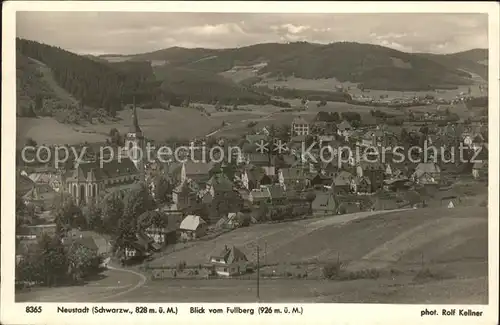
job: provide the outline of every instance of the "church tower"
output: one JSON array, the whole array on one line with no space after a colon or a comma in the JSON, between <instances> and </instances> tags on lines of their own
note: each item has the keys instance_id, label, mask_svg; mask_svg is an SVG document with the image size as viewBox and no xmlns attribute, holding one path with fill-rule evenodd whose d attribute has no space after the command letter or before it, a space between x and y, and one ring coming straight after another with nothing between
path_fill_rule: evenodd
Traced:
<instances>
[{"instance_id":1,"label":"church tower","mask_svg":"<svg viewBox=\"0 0 500 325\"><path fill-rule=\"evenodd\" d=\"M132 110L132 114L131 123L129 131L126 136L125 143L125 148L127 153L129 157L134 163L138 170L140 174L140 181L143 182L145 181L145 169L144 162L146 158L145 147L145 140L141 129L138 122L137 111L136 112L135 99L134 104Z\"/></svg>"}]
</instances>

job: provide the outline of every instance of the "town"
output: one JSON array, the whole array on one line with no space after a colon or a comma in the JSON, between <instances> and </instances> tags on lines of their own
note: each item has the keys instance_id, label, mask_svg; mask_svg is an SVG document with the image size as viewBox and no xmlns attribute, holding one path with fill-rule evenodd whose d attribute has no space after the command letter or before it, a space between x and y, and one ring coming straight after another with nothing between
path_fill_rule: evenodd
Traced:
<instances>
[{"instance_id":1,"label":"town","mask_svg":"<svg viewBox=\"0 0 500 325\"><path fill-rule=\"evenodd\" d=\"M488 304L488 233L491 158L497 154L488 144L494 130L489 125L488 47L481 43L449 45L445 42L424 47L420 41L406 48L393 45L412 38L403 35L391 42L365 30L350 42L330 29L328 21L303 20L298 29L298 18L283 14L265 18L277 23L254 25L272 38L236 43L217 34L205 39L221 43L208 44L193 35L193 29L215 29L232 14L208 17L213 25L198 25L198 17L177 13L186 29L172 24L169 13L129 13L144 30L142 38L133 41L125 23L114 20L123 13L102 13L92 16L70 13L29 13L20 14L16 41L16 151L11 156L15 163L15 262L15 296L17 302L189 302L201 307L198 302L298 302ZM71 43L63 40L69 30L53 27L56 21L72 22L85 37L70 36ZM318 23L325 42L306 37L281 39L281 34L319 33L311 26ZM237 30L249 28L259 14L241 14L242 22L228 22ZM51 29L54 41L36 34L44 25ZM420 19L401 20L401 26L421 26ZM127 29L122 39L102 31L110 25L116 35ZM424 16L440 26L453 20ZM395 21L375 15L373 19L384 25ZM156 26L163 26L161 39L154 39ZM357 21L346 24L354 30L359 27Z\"/></svg>"},{"instance_id":2,"label":"town","mask_svg":"<svg viewBox=\"0 0 500 325\"><path fill-rule=\"evenodd\" d=\"M290 124L251 129L237 144L241 149L241 157L226 157L221 163L183 161L185 162L134 159L133 148L144 148L147 139L140 126L140 118L134 105L129 133L123 135L123 146L127 155L99 165L98 144L81 144L80 149L86 148L84 160L66 168L56 169L49 164L20 167L17 173L16 234L20 248L16 257L23 269L30 263L30 245L46 234L60 236L63 247L73 254L92 252L88 256L100 261L116 258L123 265L153 260L177 245L213 239L237 228L259 224L287 222L309 218L322 218L334 215L370 211L440 207L452 208L470 204L455 187L462 180L468 180L469 184L487 184L488 121L482 116L473 120L461 120L451 113L452 106L443 109L438 104L436 113L410 114L406 120L396 121L377 110L370 112L376 123L365 125L358 114L318 112L310 122L297 115ZM427 141L437 148L444 148L448 154L461 143L466 149L466 160L443 164L441 158L430 155L428 161L413 163L407 160L395 163L387 156L384 161L361 161L352 157L345 157L344 164L339 165L337 157L324 162L319 156L322 148L328 147L333 155L342 146L355 150L399 144L407 148ZM237 276L250 271L256 264L229 240L219 254L212 256L203 264L208 276ZM259 140L271 144L279 141L287 145L259 151ZM304 159L302 144L315 144L311 152L314 161ZM228 145L228 139L218 138L208 141L214 145ZM87 268L75 276L84 276L90 269L91 261L80 266ZM466 97L459 100L461 105L478 99ZM186 259L176 269L194 264ZM31 280L46 282L46 278L33 279L30 272Z\"/></svg>"}]
</instances>

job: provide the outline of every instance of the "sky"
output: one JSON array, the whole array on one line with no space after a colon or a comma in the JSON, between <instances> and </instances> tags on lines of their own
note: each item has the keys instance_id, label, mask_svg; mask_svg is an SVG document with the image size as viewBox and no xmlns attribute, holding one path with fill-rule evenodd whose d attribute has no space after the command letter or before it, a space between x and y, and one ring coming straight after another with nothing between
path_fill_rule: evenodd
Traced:
<instances>
[{"instance_id":1,"label":"sky","mask_svg":"<svg viewBox=\"0 0 500 325\"><path fill-rule=\"evenodd\" d=\"M143 53L176 46L182 47L229 48L245 46L259 43L304 41L324 44L342 41L349 41L382 45L406 52L452 53L471 49L488 47L488 14L440 13L342 14L324 14L210 13L84 12L25 12L17 12L16 29L17 37L25 38L60 47L79 54L132 54Z\"/></svg>"}]
</instances>

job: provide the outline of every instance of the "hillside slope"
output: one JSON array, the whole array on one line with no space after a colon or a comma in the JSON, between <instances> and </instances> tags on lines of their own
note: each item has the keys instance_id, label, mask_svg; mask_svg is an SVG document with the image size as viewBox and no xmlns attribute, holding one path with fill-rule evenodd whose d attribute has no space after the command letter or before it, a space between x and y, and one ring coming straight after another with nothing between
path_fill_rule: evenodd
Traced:
<instances>
[{"instance_id":1,"label":"hillside slope","mask_svg":"<svg viewBox=\"0 0 500 325\"><path fill-rule=\"evenodd\" d=\"M449 68L450 69L460 69L472 73L476 74L486 81L488 80L488 57L487 50L476 49L469 51L443 55L431 54L417 54L422 57L426 58Z\"/></svg>"},{"instance_id":2,"label":"hillside slope","mask_svg":"<svg viewBox=\"0 0 500 325\"><path fill-rule=\"evenodd\" d=\"M50 115L53 108L58 107L65 107L69 105L76 105L78 102L71 94L61 87L55 80L51 69L44 64L38 61L17 53L16 61L17 65L16 70L16 80L17 86L16 97L17 105L16 110L17 116L33 117L37 115Z\"/></svg>"},{"instance_id":3,"label":"hillside slope","mask_svg":"<svg viewBox=\"0 0 500 325\"><path fill-rule=\"evenodd\" d=\"M212 254L216 253L226 245L236 245L253 261L257 242L266 247L265 256L267 263L313 262L317 261L322 263L339 259L349 267L356 268L397 268L406 269L421 265L423 256L424 262L430 265L442 266L451 263L472 261L486 263L488 259L487 208L464 207L452 209L422 209L394 212L382 211L375 213L368 212L355 214L334 216L321 219L280 224L260 225L239 229L186 249L166 255L164 259L156 260L154 264L174 265L182 259L190 265L205 263ZM488 268L477 271L483 273Z\"/></svg>"},{"instance_id":4,"label":"hillside slope","mask_svg":"<svg viewBox=\"0 0 500 325\"><path fill-rule=\"evenodd\" d=\"M222 73L239 66L249 66L261 64L258 73L270 76L293 76L306 79L335 78L342 82L348 82L362 83L365 88L393 90L424 90L436 88L444 88L471 84L470 75L462 70L456 65L456 60L467 60L457 57L447 57L441 56L437 59L423 55L407 53L376 45L347 42L334 43L323 45L304 42L295 42L284 44L272 43L258 44L239 48L214 50L210 49L189 49L176 47L153 52L129 56L125 59L136 61L143 61L160 62L171 67L181 67L218 73Z\"/></svg>"}]
</instances>

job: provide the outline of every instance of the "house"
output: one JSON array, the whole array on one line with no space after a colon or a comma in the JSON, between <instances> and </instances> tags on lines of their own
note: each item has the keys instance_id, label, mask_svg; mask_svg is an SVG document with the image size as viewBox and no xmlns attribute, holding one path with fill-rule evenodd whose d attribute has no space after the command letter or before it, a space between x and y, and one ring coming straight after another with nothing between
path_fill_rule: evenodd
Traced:
<instances>
[{"instance_id":1,"label":"house","mask_svg":"<svg viewBox=\"0 0 500 325\"><path fill-rule=\"evenodd\" d=\"M265 134L247 134L245 137L245 142L251 144L255 144L263 142L265 143L269 140L269 136L264 133Z\"/></svg>"},{"instance_id":2,"label":"house","mask_svg":"<svg viewBox=\"0 0 500 325\"><path fill-rule=\"evenodd\" d=\"M243 205L242 210L246 210L251 209L251 208L253 204L253 198L251 194L251 191L246 188L242 188L244 189L240 189L236 190L240 197L242 201Z\"/></svg>"},{"instance_id":3,"label":"house","mask_svg":"<svg viewBox=\"0 0 500 325\"><path fill-rule=\"evenodd\" d=\"M345 141L348 141L351 133L354 129L348 121L344 120L339 124L337 126L337 134L342 137L343 137Z\"/></svg>"},{"instance_id":4,"label":"house","mask_svg":"<svg viewBox=\"0 0 500 325\"><path fill-rule=\"evenodd\" d=\"M167 245L176 243L177 237L177 231L181 225L177 221L178 219L175 214L166 214L160 213L160 217L166 221L161 223L153 222L144 230L144 234L150 238L153 242L152 246L153 246L155 250L159 250L162 245Z\"/></svg>"},{"instance_id":5,"label":"house","mask_svg":"<svg viewBox=\"0 0 500 325\"><path fill-rule=\"evenodd\" d=\"M458 207L461 201L459 197L455 196L447 196L449 197L445 197L441 198L441 204L442 206L446 206L448 208L453 208Z\"/></svg>"},{"instance_id":6,"label":"house","mask_svg":"<svg viewBox=\"0 0 500 325\"><path fill-rule=\"evenodd\" d=\"M311 187L312 186L314 187L319 186L330 186L332 182L332 176L325 171L318 173L310 180Z\"/></svg>"},{"instance_id":7,"label":"house","mask_svg":"<svg viewBox=\"0 0 500 325\"><path fill-rule=\"evenodd\" d=\"M81 246L86 248L93 252L93 253L98 254L99 249L96 243L92 237L90 236L85 236L82 234L80 234L76 237L71 236L63 238L62 241L63 245L69 250L76 246Z\"/></svg>"},{"instance_id":8,"label":"house","mask_svg":"<svg viewBox=\"0 0 500 325\"><path fill-rule=\"evenodd\" d=\"M394 177L390 179L387 179L383 181L383 185L384 189L392 191L398 191L403 190L408 188L408 183L409 179L408 178L403 176L398 176L400 177Z\"/></svg>"},{"instance_id":9,"label":"house","mask_svg":"<svg viewBox=\"0 0 500 325\"><path fill-rule=\"evenodd\" d=\"M419 163L415 169L414 173L412 174L412 178L415 183L423 185L437 185L440 181L440 174L441 170L439 166L435 163L431 162L427 162L425 163Z\"/></svg>"},{"instance_id":10,"label":"house","mask_svg":"<svg viewBox=\"0 0 500 325\"><path fill-rule=\"evenodd\" d=\"M210 257L210 262L214 268L215 272L220 276L234 276L246 273L248 264L248 260L244 253L240 250L234 246L229 247L225 246L223 250L218 254L214 255Z\"/></svg>"},{"instance_id":11,"label":"house","mask_svg":"<svg viewBox=\"0 0 500 325\"><path fill-rule=\"evenodd\" d=\"M411 190L406 192L405 191L403 198L406 203L402 206L409 206L413 208L423 207L425 202L424 201L419 193L415 191Z\"/></svg>"},{"instance_id":12,"label":"house","mask_svg":"<svg viewBox=\"0 0 500 325\"><path fill-rule=\"evenodd\" d=\"M274 205L285 205L287 202L287 198L285 189L280 185L278 184L274 184L269 186L268 187L271 197L271 203Z\"/></svg>"},{"instance_id":13,"label":"house","mask_svg":"<svg viewBox=\"0 0 500 325\"><path fill-rule=\"evenodd\" d=\"M352 174L346 171L341 171L334 176L332 184L332 188L335 194L344 194L349 193L350 189L351 181L354 177Z\"/></svg>"},{"instance_id":14,"label":"house","mask_svg":"<svg viewBox=\"0 0 500 325\"><path fill-rule=\"evenodd\" d=\"M333 193L329 192L319 192L316 196L312 203L312 211L314 216L318 216L336 214L336 212L338 205Z\"/></svg>"},{"instance_id":15,"label":"house","mask_svg":"<svg viewBox=\"0 0 500 325\"><path fill-rule=\"evenodd\" d=\"M185 171L186 179L189 179L199 184L202 184L209 180L211 171L215 166L215 162L198 162L188 161L184 163L185 167Z\"/></svg>"},{"instance_id":16,"label":"house","mask_svg":"<svg viewBox=\"0 0 500 325\"><path fill-rule=\"evenodd\" d=\"M275 156L272 156L267 153L253 152L246 155L247 157L247 164L251 164L258 167L263 167L274 166Z\"/></svg>"},{"instance_id":17,"label":"house","mask_svg":"<svg viewBox=\"0 0 500 325\"><path fill-rule=\"evenodd\" d=\"M488 161L483 161L479 162L475 162L472 167L472 175L475 179L479 179L483 178L487 179L488 171Z\"/></svg>"},{"instance_id":18,"label":"house","mask_svg":"<svg viewBox=\"0 0 500 325\"><path fill-rule=\"evenodd\" d=\"M227 216L224 216L216 223L215 227L221 229L234 229L240 227L240 222L242 218L243 214L240 212L236 213L228 213Z\"/></svg>"},{"instance_id":19,"label":"house","mask_svg":"<svg viewBox=\"0 0 500 325\"><path fill-rule=\"evenodd\" d=\"M251 191L251 195L253 199L253 203L255 206L259 206L265 204L270 204L272 199L271 194L271 193L268 187L262 186L262 187L254 189Z\"/></svg>"},{"instance_id":20,"label":"house","mask_svg":"<svg viewBox=\"0 0 500 325\"><path fill-rule=\"evenodd\" d=\"M337 211L338 214L347 214L356 213L361 211L361 208L359 202L342 202L340 203L339 203Z\"/></svg>"},{"instance_id":21,"label":"house","mask_svg":"<svg viewBox=\"0 0 500 325\"><path fill-rule=\"evenodd\" d=\"M38 209L44 211L51 209L55 199L59 194L48 184L35 184L27 193L23 195L23 199L25 204L32 204Z\"/></svg>"},{"instance_id":22,"label":"house","mask_svg":"<svg viewBox=\"0 0 500 325\"><path fill-rule=\"evenodd\" d=\"M274 181L272 176L268 176L265 169L261 167L257 166L252 166L250 165L247 171L246 170L248 177L248 187L251 191L253 189L258 188L263 185L268 185L273 183Z\"/></svg>"},{"instance_id":23,"label":"house","mask_svg":"<svg viewBox=\"0 0 500 325\"><path fill-rule=\"evenodd\" d=\"M16 229L16 239L27 240L35 240L39 238L44 234L51 236L51 237L55 235L56 231L56 224L55 223L51 224L45 224L41 225L29 226L24 225Z\"/></svg>"},{"instance_id":24,"label":"house","mask_svg":"<svg viewBox=\"0 0 500 325\"><path fill-rule=\"evenodd\" d=\"M351 190L353 193L360 194L367 194L372 192L372 190L371 181L369 177L365 176L356 176L351 179Z\"/></svg>"},{"instance_id":25,"label":"house","mask_svg":"<svg viewBox=\"0 0 500 325\"><path fill-rule=\"evenodd\" d=\"M134 241L128 242L123 244L118 251L118 255L121 256L121 263L126 264L135 261L139 261L148 256L149 255L148 250L149 242L142 240L137 239Z\"/></svg>"},{"instance_id":26,"label":"house","mask_svg":"<svg viewBox=\"0 0 500 325\"><path fill-rule=\"evenodd\" d=\"M199 216L191 215L187 215L182 221L179 227L181 234L181 238L187 240L199 238L205 235L207 231L207 223Z\"/></svg>"},{"instance_id":27,"label":"house","mask_svg":"<svg viewBox=\"0 0 500 325\"><path fill-rule=\"evenodd\" d=\"M306 136L309 135L310 130L309 123L301 117L300 116L295 118L294 118L291 125L291 130L293 135L297 135L301 136L302 135Z\"/></svg>"},{"instance_id":28,"label":"house","mask_svg":"<svg viewBox=\"0 0 500 325\"><path fill-rule=\"evenodd\" d=\"M393 198L386 198L378 197L374 199L371 209L375 211L386 210L393 210L398 209L400 208L400 204L398 203L397 199ZM403 203L401 199L401 202L403 205L404 201Z\"/></svg>"},{"instance_id":29,"label":"house","mask_svg":"<svg viewBox=\"0 0 500 325\"><path fill-rule=\"evenodd\" d=\"M29 173L28 176L34 183L41 184L47 184L51 186L55 191L59 191L62 185L61 182L61 177L60 173L53 168L43 168L45 169L36 168L34 171Z\"/></svg>"},{"instance_id":30,"label":"house","mask_svg":"<svg viewBox=\"0 0 500 325\"><path fill-rule=\"evenodd\" d=\"M361 161L356 168L357 176L361 177L365 176L369 178L371 185L371 192L374 192L381 188L383 184L384 176L385 172L385 168L383 164L379 162L375 162Z\"/></svg>"},{"instance_id":31,"label":"house","mask_svg":"<svg viewBox=\"0 0 500 325\"><path fill-rule=\"evenodd\" d=\"M16 195L23 196L32 189L35 184L35 182L29 178L26 174L17 172L19 173L16 173Z\"/></svg>"}]
</instances>

